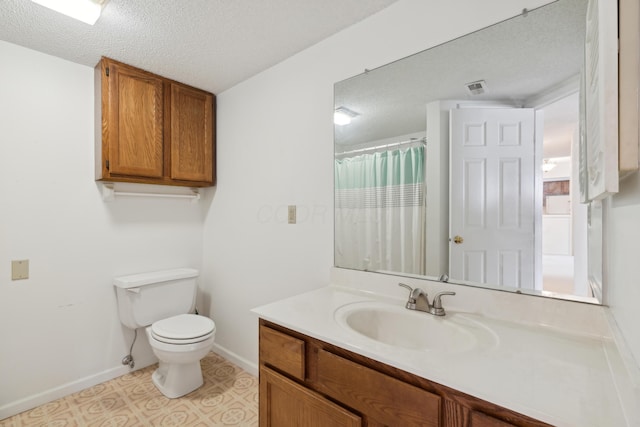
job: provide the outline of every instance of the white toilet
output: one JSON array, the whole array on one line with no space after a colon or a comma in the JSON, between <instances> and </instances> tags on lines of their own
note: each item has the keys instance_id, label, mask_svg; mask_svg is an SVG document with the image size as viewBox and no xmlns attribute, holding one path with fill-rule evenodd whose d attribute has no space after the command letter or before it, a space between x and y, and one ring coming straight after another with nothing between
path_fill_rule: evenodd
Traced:
<instances>
[{"instance_id":1,"label":"white toilet","mask_svg":"<svg viewBox=\"0 0 640 427\"><path fill-rule=\"evenodd\" d=\"M198 389L203 383L200 361L213 347L215 332L215 323L207 317L191 314L195 306L198 271L194 269L181 268L126 276L115 278L113 282L116 287L119 315L121 322L126 326L133 329L145 327L147 336L154 353L159 359L159 367L152 375L153 384L168 398L177 398Z\"/></svg>"}]
</instances>

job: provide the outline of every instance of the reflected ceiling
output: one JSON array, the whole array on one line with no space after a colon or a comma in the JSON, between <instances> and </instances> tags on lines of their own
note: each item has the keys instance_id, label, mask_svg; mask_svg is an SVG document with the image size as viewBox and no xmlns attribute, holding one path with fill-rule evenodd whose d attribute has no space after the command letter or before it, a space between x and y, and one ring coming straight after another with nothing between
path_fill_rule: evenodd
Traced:
<instances>
[{"instance_id":1,"label":"reflected ceiling","mask_svg":"<svg viewBox=\"0 0 640 427\"><path fill-rule=\"evenodd\" d=\"M446 43L446 48L436 47L377 69L372 73L366 73L336 84L335 107L344 106L360 114L350 125L335 128L336 151L343 145L354 145L425 130L426 103L441 99L470 100L507 100L522 106L529 100L579 75L582 63L585 28L585 13L584 0L569 0L548 5L530 14L500 23L475 33ZM486 94L471 97L464 84L485 79L488 89ZM561 45L555 40L564 40Z\"/></svg>"}]
</instances>

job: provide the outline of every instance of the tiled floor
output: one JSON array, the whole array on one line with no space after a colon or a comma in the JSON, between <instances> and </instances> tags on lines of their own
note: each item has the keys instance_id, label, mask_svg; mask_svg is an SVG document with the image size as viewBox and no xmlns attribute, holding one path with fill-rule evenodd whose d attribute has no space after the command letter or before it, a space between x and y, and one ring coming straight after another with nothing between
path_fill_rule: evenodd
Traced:
<instances>
[{"instance_id":1,"label":"tiled floor","mask_svg":"<svg viewBox=\"0 0 640 427\"><path fill-rule=\"evenodd\" d=\"M88 426L120 427L131 426L187 426L191 427L220 426L236 426L249 427L258 425L258 379L214 353L210 353L201 362L204 380L204 386L180 399L167 399L152 384L151 375L158 365L151 366L79 392L1 421L0 426L50 426L55 427Z\"/></svg>"}]
</instances>

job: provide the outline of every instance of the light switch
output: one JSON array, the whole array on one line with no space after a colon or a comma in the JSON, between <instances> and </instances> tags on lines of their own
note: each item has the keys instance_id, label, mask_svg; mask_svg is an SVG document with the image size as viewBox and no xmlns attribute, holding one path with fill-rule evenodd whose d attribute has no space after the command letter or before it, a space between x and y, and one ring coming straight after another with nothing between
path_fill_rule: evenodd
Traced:
<instances>
[{"instance_id":1,"label":"light switch","mask_svg":"<svg viewBox=\"0 0 640 427\"><path fill-rule=\"evenodd\" d=\"M288 208L288 223L291 224L296 224L296 205L289 205Z\"/></svg>"},{"instance_id":2,"label":"light switch","mask_svg":"<svg viewBox=\"0 0 640 427\"><path fill-rule=\"evenodd\" d=\"M29 275L29 260L13 260L12 263L12 280L28 279Z\"/></svg>"}]
</instances>

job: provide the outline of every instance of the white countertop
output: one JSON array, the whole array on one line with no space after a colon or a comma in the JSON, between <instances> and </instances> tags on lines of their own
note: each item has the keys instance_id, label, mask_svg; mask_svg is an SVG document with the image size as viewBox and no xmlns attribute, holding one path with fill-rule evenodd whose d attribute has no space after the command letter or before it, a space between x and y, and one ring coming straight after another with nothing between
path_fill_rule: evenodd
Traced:
<instances>
[{"instance_id":1,"label":"white countertop","mask_svg":"<svg viewBox=\"0 0 640 427\"><path fill-rule=\"evenodd\" d=\"M611 338L602 336L572 334L553 328L493 319L476 314L464 313L492 330L497 338L497 344L488 348L453 354L404 349L381 344L347 329L334 320L335 311L342 306L363 301L382 301L403 306L404 302L396 299L339 287L330 286L259 307L253 310L259 317L312 337L341 347L441 384L556 426L604 427L631 426L635 424L625 419L610 362L620 356L611 353L616 350ZM449 310L449 315L455 316L457 312Z\"/></svg>"}]
</instances>

